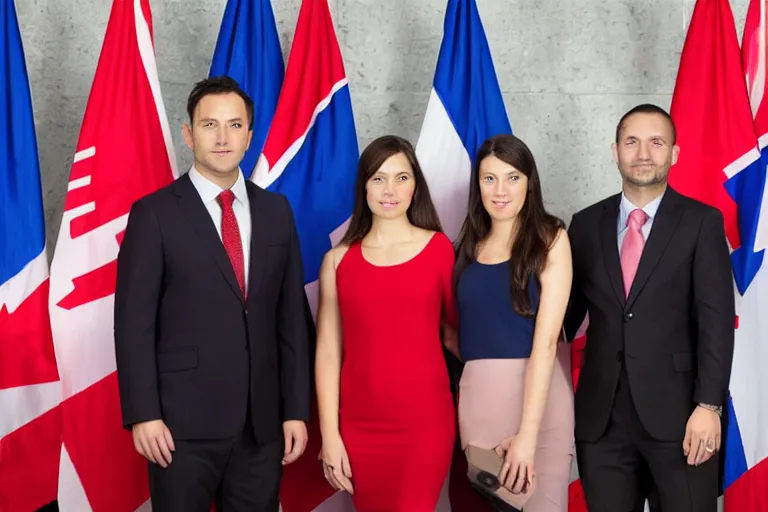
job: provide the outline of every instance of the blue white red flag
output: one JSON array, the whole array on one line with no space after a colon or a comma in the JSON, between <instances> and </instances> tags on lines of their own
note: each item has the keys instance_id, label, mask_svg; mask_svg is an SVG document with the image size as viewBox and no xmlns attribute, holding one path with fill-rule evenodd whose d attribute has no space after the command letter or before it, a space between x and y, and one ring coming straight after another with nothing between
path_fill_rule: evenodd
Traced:
<instances>
[{"instance_id":1,"label":"blue white red flag","mask_svg":"<svg viewBox=\"0 0 768 512\"><path fill-rule=\"evenodd\" d=\"M467 211L468 193L473 163L480 145L491 136L512 132L482 21L475 0L448 0L443 28L443 37L438 56L432 88L423 123L416 146L416 153L423 170L442 225L449 238L456 240ZM466 475L466 460L457 443L448 484L441 496L437 512L490 509L471 488Z\"/></svg>"},{"instance_id":2,"label":"blue white red flag","mask_svg":"<svg viewBox=\"0 0 768 512\"><path fill-rule=\"evenodd\" d=\"M724 216L726 234L730 247L736 299L735 349L727 405L728 425L724 435L724 475L725 511L756 512L768 509L768 463L764 463L768 450L768 419L767 415L768 381L763 366L768 362L768 324L764 319L766 304L766 272L762 254L766 244L766 207L764 198L766 166L758 148L755 125L766 128L760 108L765 89L765 14L760 2L752 2L750 19L745 29L745 66L744 70L732 12L728 0L697 0L682 53L671 109L677 128L680 157L670 173L670 185L682 193L718 208ZM749 94L760 120L754 123Z\"/></svg>"},{"instance_id":3,"label":"blue white red flag","mask_svg":"<svg viewBox=\"0 0 768 512\"><path fill-rule=\"evenodd\" d=\"M57 363L62 383L63 446L61 450L58 501L61 512L130 512L150 509L146 460L136 452L130 432L122 428L114 348L113 317L117 256L131 205L140 198L168 184L177 176L171 135L161 95L153 45L152 22L149 0L114 0L84 117L69 178L63 216L51 269L49 308Z\"/></svg>"},{"instance_id":4,"label":"blue white red flag","mask_svg":"<svg viewBox=\"0 0 768 512\"><path fill-rule=\"evenodd\" d=\"M262 149L274 115L284 76L284 63L275 18L270 0L228 0L224 13L210 69L210 77L227 75L237 81L240 86L254 101L254 122L252 140L240 166L245 177L249 178L255 167Z\"/></svg>"},{"instance_id":5,"label":"blue white red flag","mask_svg":"<svg viewBox=\"0 0 768 512\"><path fill-rule=\"evenodd\" d=\"M35 510L56 499L59 454L61 449L60 384L54 356L48 311L49 277L40 171L32 102L22 41L13 0L0 0L0 134L0 267L0 510Z\"/></svg>"}]
</instances>

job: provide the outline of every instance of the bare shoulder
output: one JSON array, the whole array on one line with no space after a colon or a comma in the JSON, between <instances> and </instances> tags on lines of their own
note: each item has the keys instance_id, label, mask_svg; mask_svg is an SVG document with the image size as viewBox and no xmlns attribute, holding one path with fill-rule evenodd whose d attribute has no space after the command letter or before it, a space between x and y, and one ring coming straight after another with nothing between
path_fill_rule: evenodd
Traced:
<instances>
[{"instance_id":1,"label":"bare shoulder","mask_svg":"<svg viewBox=\"0 0 768 512\"><path fill-rule=\"evenodd\" d=\"M327 251L324 257L322 265L327 268L331 269L335 272L343 259L349 248L349 245L345 244L341 244L334 247Z\"/></svg>"}]
</instances>

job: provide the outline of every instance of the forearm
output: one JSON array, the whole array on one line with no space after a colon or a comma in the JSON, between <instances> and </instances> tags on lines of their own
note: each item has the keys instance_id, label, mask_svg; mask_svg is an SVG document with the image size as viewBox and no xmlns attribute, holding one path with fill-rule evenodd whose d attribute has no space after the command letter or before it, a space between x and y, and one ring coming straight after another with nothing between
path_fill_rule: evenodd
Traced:
<instances>
[{"instance_id":1,"label":"forearm","mask_svg":"<svg viewBox=\"0 0 768 512\"><path fill-rule=\"evenodd\" d=\"M148 206L138 203L132 209L117 260L117 273L114 303L114 335L116 366L124 427L145 421L161 419L161 410L157 374L156 351L156 323L163 279L163 258L161 236L157 221Z\"/></svg>"},{"instance_id":2,"label":"forearm","mask_svg":"<svg viewBox=\"0 0 768 512\"><path fill-rule=\"evenodd\" d=\"M341 360L340 354L319 344L316 357L315 372L316 388L321 436L324 438L339 435L339 424L340 382Z\"/></svg>"},{"instance_id":3,"label":"forearm","mask_svg":"<svg viewBox=\"0 0 768 512\"><path fill-rule=\"evenodd\" d=\"M519 432L537 437L548 398L557 352L557 338L553 337L549 342L535 344L528 362L525 375L523 408Z\"/></svg>"},{"instance_id":4,"label":"forearm","mask_svg":"<svg viewBox=\"0 0 768 512\"><path fill-rule=\"evenodd\" d=\"M697 343L697 376L693 398L695 402L719 406L723 404L729 381L734 347L735 309L734 288L729 251L725 237L722 216L714 212L703 221L694 258L693 277L694 306L693 311L698 330Z\"/></svg>"}]
</instances>

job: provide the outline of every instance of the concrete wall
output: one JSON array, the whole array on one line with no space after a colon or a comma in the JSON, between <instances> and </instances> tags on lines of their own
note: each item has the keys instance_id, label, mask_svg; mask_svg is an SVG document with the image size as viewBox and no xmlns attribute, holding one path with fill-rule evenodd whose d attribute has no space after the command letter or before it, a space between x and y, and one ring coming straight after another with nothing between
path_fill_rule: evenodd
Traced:
<instances>
[{"instance_id":1,"label":"concrete wall","mask_svg":"<svg viewBox=\"0 0 768 512\"><path fill-rule=\"evenodd\" d=\"M640 102L653 102L669 108L682 46L695 0L477 0L497 69L513 131L531 146L542 173L546 200L552 211L568 221L573 212L618 190L619 178L609 150L615 126L622 113ZM349 79L361 148L376 136L393 132L416 141L425 112L441 37L446 0L329 0ZM110 0L16 0L32 86L40 150L49 241L52 247L58 230L69 171L111 6ZM206 77L226 0L153 0L156 52L163 93L181 169L187 170L192 160L180 133L187 95L194 81ZM286 61L301 0L273 0ZM731 1L740 35L749 0Z\"/></svg>"}]
</instances>

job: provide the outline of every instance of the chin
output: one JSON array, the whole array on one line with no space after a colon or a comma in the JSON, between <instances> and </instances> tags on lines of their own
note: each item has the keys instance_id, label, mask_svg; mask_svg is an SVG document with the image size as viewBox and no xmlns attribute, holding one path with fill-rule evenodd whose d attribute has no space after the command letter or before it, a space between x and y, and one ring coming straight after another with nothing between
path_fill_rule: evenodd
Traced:
<instances>
[{"instance_id":1,"label":"chin","mask_svg":"<svg viewBox=\"0 0 768 512\"><path fill-rule=\"evenodd\" d=\"M374 215L383 219L391 220L396 219L402 216L406 215L407 210L402 208L398 208L390 210L385 210L379 207L377 207L371 210Z\"/></svg>"}]
</instances>

